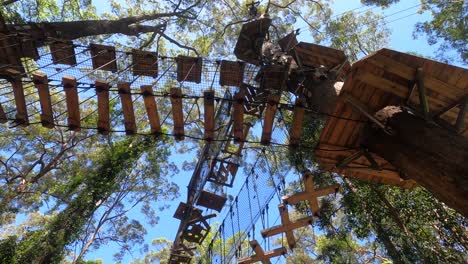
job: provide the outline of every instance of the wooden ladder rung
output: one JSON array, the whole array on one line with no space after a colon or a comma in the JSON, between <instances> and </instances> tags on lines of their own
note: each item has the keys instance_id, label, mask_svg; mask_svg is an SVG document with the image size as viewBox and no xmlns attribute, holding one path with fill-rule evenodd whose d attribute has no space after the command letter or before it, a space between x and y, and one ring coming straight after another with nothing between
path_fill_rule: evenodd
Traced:
<instances>
[{"instance_id":1,"label":"wooden ladder rung","mask_svg":"<svg viewBox=\"0 0 468 264\"><path fill-rule=\"evenodd\" d=\"M143 85L140 87L143 95L144 102L148 117L151 129L151 133L155 135L160 135L161 133L161 129L160 120L158 112L157 106L154 95L153 90L151 85Z\"/></svg>"},{"instance_id":2,"label":"wooden ladder rung","mask_svg":"<svg viewBox=\"0 0 468 264\"><path fill-rule=\"evenodd\" d=\"M234 138L234 142L239 142L243 140L244 136L244 112L245 94L244 89L242 89L234 95L233 112L233 123L234 128L233 130Z\"/></svg>"},{"instance_id":3,"label":"wooden ladder rung","mask_svg":"<svg viewBox=\"0 0 468 264\"><path fill-rule=\"evenodd\" d=\"M214 100L215 92L212 90L208 90L203 92L204 100L204 122L205 130L204 139L209 142L210 142L214 139L215 119L214 114L215 116L214 109Z\"/></svg>"},{"instance_id":4,"label":"wooden ladder rung","mask_svg":"<svg viewBox=\"0 0 468 264\"><path fill-rule=\"evenodd\" d=\"M265 114L263 127L261 140L261 144L265 145L269 145L270 144L273 125L274 120L279 101L279 96L274 95L270 95L268 98L267 103Z\"/></svg>"},{"instance_id":5,"label":"wooden ladder rung","mask_svg":"<svg viewBox=\"0 0 468 264\"><path fill-rule=\"evenodd\" d=\"M108 135L110 130L110 123L109 88L109 83L104 81L98 80L95 83L95 87L97 96L98 104L98 119L97 123L98 129L98 133L105 135Z\"/></svg>"},{"instance_id":6,"label":"wooden ladder rung","mask_svg":"<svg viewBox=\"0 0 468 264\"><path fill-rule=\"evenodd\" d=\"M170 91L173 117L174 129L174 135L176 140L183 140L184 138L184 120L183 116L182 97L182 90L179 88L171 88Z\"/></svg>"},{"instance_id":7,"label":"wooden ladder rung","mask_svg":"<svg viewBox=\"0 0 468 264\"><path fill-rule=\"evenodd\" d=\"M68 116L68 126L70 130L75 131L81 131L80 122L80 116L79 101L77 89L77 83L76 78L69 76L64 76L62 79L62 83L65 91Z\"/></svg>"},{"instance_id":8,"label":"wooden ladder rung","mask_svg":"<svg viewBox=\"0 0 468 264\"><path fill-rule=\"evenodd\" d=\"M305 98L298 98L296 101L294 109L292 125L290 129L290 136L289 143L290 147L295 147L300 144L300 139L302 131L302 127L305 109L304 107L306 102Z\"/></svg>"},{"instance_id":9,"label":"wooden ladder rung","mask_svg":"<svg viewBox=\"0 0 468 264\"><path fill-rule=\"evenodd\" d=\"M117 86L119 94L121 99L122 109L124 117L124 121L125 131L127 135L132 135L136 134L137 130L135 119L134 111L133 107L133 103L131 95L130 87L130 83L124 82L122 83L118 83Z\"/></svg>"},{"instance_id":10,"label":"wooden ladder rung","mask_svg":"<svg viewBox=\"0 0 468 264\"><path fill-rule=\"evenodd\" d=\"M33 74L33 82L35 86L38 91L41 108L41 113L40 117L42 125L47 128L53 128L54 126L53 113L52 109L50 93L48 85L48 77L43 73L37 72Z\"/></svg>"}]
</instances>

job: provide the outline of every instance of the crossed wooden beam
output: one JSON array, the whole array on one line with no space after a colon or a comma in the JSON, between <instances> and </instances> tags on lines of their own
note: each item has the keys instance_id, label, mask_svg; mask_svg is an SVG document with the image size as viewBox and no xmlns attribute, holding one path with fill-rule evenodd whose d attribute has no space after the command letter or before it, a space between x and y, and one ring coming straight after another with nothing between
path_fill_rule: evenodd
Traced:
<instances>
[{"instance_id":1,"label":"crossed wooden beam","mask_svg":"<svg viewBox=\"0 0 468 264\"><path fill-rule=\"evenodd\" d=\"M283 233L285 233L288 244L290 249L294 249L296 242L293 231L296 229L306 226L313 223L314 216L310 216L302 218L294 222L290 221L287 205L281 203L278 207L280 212L282 224L277 226L276 226L262 230L261 233L264 238L269 237Z\"/></svg>"},{"instance_id":2,"label":"crossed wooden beam","mask_svg":"<svg viewBox=\"0 0 468 264\"><path fill-rule=\"evenodd\" d=\"M250 241L250 245L253 250L254 250L255 254L249 257L242 258L238 260L238 264L249 264L258 262L262 262L262 264L271 264L271 263L270 259L276 257L286 254L287 251L285 247L278 248L270 251L265 252L260 245L257 240L252 240L254 241Z\"/></svg>"},{"instance_id":3,"label":"crossed wooden beam","mask_svg":"<svg viewBox=\"0 0 468 264\"><path fill-rule=\"evenodd\" d=\"M315 189L314 185L313 176L311 172L308 170L303 173L303 179L305 187L305 191L301 192L288 196L281 197L285 204L290 204L294 205L302 201L307 201L309 205L310 209L315 216L319 215L319 210L320 210L318 202L318 197L324 196L329 194L336 193L339 189L340 185L336 184L329 186L323 188Z\"/></svg>"}]
</instances>

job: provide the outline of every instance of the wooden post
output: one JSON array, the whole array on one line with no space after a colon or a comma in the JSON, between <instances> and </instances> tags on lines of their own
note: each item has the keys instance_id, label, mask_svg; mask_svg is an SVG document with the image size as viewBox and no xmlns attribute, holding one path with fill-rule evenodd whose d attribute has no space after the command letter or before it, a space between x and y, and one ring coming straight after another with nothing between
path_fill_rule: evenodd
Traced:
<instances>
[{"instance_id":1,"label":"wooden post","mask_svg":"<svg viewBox=\"0 0 468 264\"><path fill-rule=\"evenodd\" d=\"M249 264L258 262L262 262L262 264L271 264L271 263L270 259L276 257L286 254L287 252L286 248L283 247L275 249L270 251L264 252L264 251L260 245L257 240L254 240L249 242L250 246L254 250L255 254L249 257L242 258L238 260L238 264Z\"/></svg>"},{"instance_id":2,"label":"wooden post","mask_svg":"<svg viewBox=\"0 0 468 264\"><path fill-rule=\"evenodd\" d=\"M99 133L104 135L108 135L110 130L110 123L109 118L110 120L109 97L109 85L108 83L103 81L97 80L95 83L96 91L98 102L98 131Z\"/></svg>"},{"instance_id":3,"label":"wooden post","mask_svg":"<svg viewBox=\"0 0 468 264\"><path fill-rule=\"evenodd\" d=\"M127 135L134 135L137 131L135 120L133 105L130 88L130 83L124 82L126 83L118 83L117 88L118 86L118 91L120 95L124 119L125 130Z\"/></svg>"},{"instance_id":4,"label":"wooden post","mask_svg":"<svg viewBox=\"0 0 468 264\"><path fill-rule=\"evenodd\" d=\"M26 126L29 124L27 111L26 102L24 94L24 89L19 72L15 70L11 70L9 71L14 72L12 75L11 83L13 90L14 96L17 112L15 118L15 123L22 126Z\"/></svg>"},{"instance_id":5,"label":"wooden post","mask_svg":"<svg viewBox=\"0 0 468 264\"><path fill-rule=\"evenodd\" d=\"M3 108L1 104L0 105L0 123L5 123L7 122L7 118Z\"/></svg>"},{"instance_id":6,"label":"wooden post","mask_svg":"<svg viewBox=\"0 0 468 264\"><path fill-rule=\"evenodd\" d=\"M184 138L184 122L182 104L182 92L180 88L171 88L170 91L173 117L174 129L174 135L176 140L183 140Z\"/></svg>"},{"instance_id":7,"label":"wooden post","mask_svg":"<svg viewBox=\"0 0 468 264\"><path fill-rule=\"evenodd\" d=\"M289 143L290 147L295 147L299 144L302 131L302 126L304 115L305 110L304 106L306 101L305 98L298 98L296 101L294 109L293 119L292 124L290 130L290 136Z\"/></svg>"},{"instance_id":8,"label":"wooden post","mask_svg":"<svg viewBox=\"0 0 468 264\"><path fill-rule=\"evenodd\" d=\"M243 139L244 129L244 109L245 97L245 93L244 89L241 88L239 92L238 92L234 95L233 112L233 122L234 130L233 128L234 134L234 142L239 142Z\"/></svg>"},{"instance_id":9,"label":"wooden post","mask_svg":"<svg viewBox=\"0 0 468 264\"><path fill-rule=\"evenodd\" d=\"M288 210L286 205L282 204L281 203L278 207L280 213L281 221L283 225L290 225L291 223L289 216ZM287 241L290 249L292 249L295 247L296 241L292 230L289 230L285 231Z\"/></svg>"},{"instance_id":10,"label":"wooden post","mask_svg":"<svg viewBox=\"0 0 468 264\"><path fill-rule=\"evenodd\" d=\"M214 97L215 93L213 90L203 91L204 97L204 119L205 133L204 138L206 141L211 142L214 138L215 121L214 114L215 116L214 109Z\"/></svg>"},{"instance_id":11,"label":"wooden post","mask_svg":"<svg viewBox=\"0 0 468 264\"><path fill-rule=\"evenodd\" d=\"M263 128L261 140L261 144L264 145L269 145L271 140L271 136L272 132L274 119L276 111L278 106L279 100L279 96L274 95L270 95L268 98L267 105L265 113Z\"/></svg>"},{"instance_id":12,"label":"wooden post","mask_svg":"<svg viewBox=\"0 0 468 264\"><path fill-rule=\"evenodd\" d=\"M155 135L160 135L161 133L161 129L160 120L158 112L157 106L153 92L152 86L150 85L142 85L141 87L141 91L143 95L144 102L148 117L151 129L151 133Z\"/></svg>"},{"instance_id":13,"label":"wooden post","mask_svg":"<svg viewBox=\"0 0 468 264\"><path fill-rule=\"evenodd\" d=\"M309 205L311 210L314 215L318 215L319 211L318 197L324 196L333 193L337 192L339 188L339 184L337 184L318 189L315 189L314 185L313 176L311 172L307 170L303 175L303 179L305 187L305 191L301 192L288 196L284 196L282 199L284 203L291 204L296 204L302 201L308 200Z\"/></svg>"},{"instance_id":14,"label":"wooden post","mask_svg":"<svg viewBox=\"0 0 468 264\"><path fill-rule=\"evenodd\" d=\"M297 229L308 225L312 223L314 218L313 216L309 216L300 219L294 222L291 222L287 224L283 223L280 225L265 229L261 231L261 233L264 238L269 237ZM281 204L279 206L280 212L284 213L288 213L286 206L287 205Z\"/></svg>"},{"instance_id":15,"label":"wooden post","mask_svg":"<svg viewBox=\"0 0 468 264\"><path fill-rule=\"evenodd\" d=\"M38 72L33 74L33 82L35 86L38 91L41 108L42 113L41 113L40 117L42 125L47 128L53 128L54 126L53 113L52 109L51 100L48 84L48 80L47 75Z\"/></svg>"},{"instance_id":16,"label":"wooden post","mask_svg":"<svg viewBox=\"0 0 468 264\"><path fill-rule=\"evenodd\" d=\"M80 124L80 117L79 100L77 90L77 83L76 78L69 76L64 76L62 79L62 83L65 91L68 116L68 126L70 130L75 131L81 131Z\"/></svg>"}]
</instances>

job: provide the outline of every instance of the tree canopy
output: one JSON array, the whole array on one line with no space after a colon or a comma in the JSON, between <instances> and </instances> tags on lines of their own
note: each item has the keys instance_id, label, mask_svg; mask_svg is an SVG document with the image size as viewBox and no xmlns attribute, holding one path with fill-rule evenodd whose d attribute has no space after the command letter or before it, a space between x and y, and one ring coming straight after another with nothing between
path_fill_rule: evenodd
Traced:
<instances>
[{"instance_id":1,"label":"tree canopy","mask_svg":"<svg viewBox=\"0 0 468 264\"><path fill-rule=\"evenodd\" d=\"M120 261L139 245L144 244L147 229L158 223L160 210L165 210L163 203L178 198L180 188L171 177L180 170L167 160L175 151L172 138L127 137L120 135L99 136L93 131L71 132L59 127L50 130L37 126L10 128L0 125L0 227L5 231L0 236L0 263L101 263L88 257L92 251L111 244L115 247L115 260ZM230 58L242 24L267 11L272 19L273 26L269 36L274 42L295 30L317 43L343 50L351 61L355 61L389 44L391 32L382 15L371 12L348 12L338 15L333 13L331 1L291 0L262 1L256 6L249 1L229 0L183 0L175 1L135 0L96 2L85 0L3 1L1 12L9 29L34 34L44 45L47 38L63 38L82 43L111 43L125 50L133 48L156 50L164 56L183 54ZM319 184L339 183L344 186L342 194L321 200L322 208L316 228L301 230L303 236L294 252L286 258L287 263L435 263L462 263L466 261L468 247L466 219L434 198L430 193L420 187L410 191L356 181L323 171L316 165L314 157L307 147L315 146L323 126L323 119L311 113L305 116L302 143L304 147L269 157L299 171L311 166ZM415 25L415 36L425 36L430 44L438 44L441 59L453 50L461 62L467 63L467 6L464 1L421 0L420 12L431 12L431 19ZM131 263L165 263L170 253L171 240L155 237L151 246L146 245L146 255L134 259ZM386 7L397 4L400 0L362 0L362 4ZM289 193L303 189L299 181L292 181L284 192ZM283 126L291 126L292 115L285 115ZM306 211L304 203L294 208L298 215ZM176 151L185 152L200 146L196 143ZM191 170L195 165L187 161L182 169ZM134 215L135 210L144 217L144 222ZM39 66L31 61L25 61L33 68ZM65 102L60 102L57 107L66 109ZM203 263L203 251L196 256ZM24 91L34 91L31 83ZM201 115L198 108L191 115ZM111 112L121 111L112 105ZM135 111L143 111L141 104Z\"/></svg>"}]
</instances>

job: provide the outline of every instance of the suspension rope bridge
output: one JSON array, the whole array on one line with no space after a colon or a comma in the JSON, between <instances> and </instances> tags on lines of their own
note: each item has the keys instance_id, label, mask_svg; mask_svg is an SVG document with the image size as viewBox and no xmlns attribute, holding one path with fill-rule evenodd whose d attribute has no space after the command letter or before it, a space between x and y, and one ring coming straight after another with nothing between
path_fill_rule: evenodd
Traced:
<instances>
[{"instance_id":1,"label":"suspension rope bridge","mask_svg":"<svg viewBox=\"0 0 468 264\"><path fill-rule=\"evenodd\" d=\"M93 130L100 134L120 133L145 136L170 136L178 140L188 139L205 141L200 157L189 184L186 202L181 202L173 216L181 221L173 244L170 263L190 263L197 245L204 248L203 260L215 263L231 263L234 259L240 263L271 263L270 259L283 255L296 246L297 238L294 230L310 226L320 211L319 198L338 192L338 185L316 186L311 171L302 172L303 192L284 196L286 176L292 172L272 157L276 151L299 148L314 152L318 162L327 170L340 172L353 177L410 188L416 184L403 178L397 169L381 157L362 148L359 141L362 128L369 123L391 133L373 114L384 106L401 104L449 129L466 136L467 75L465 70L385 49L350 66L343 51L297 41L293 33L278 41L278 47L265 41L271 20L266 16L244 24L234 52L240 61L216 60L188 56L166 57L154 52L134 49L126 51L102 44L78 45L66 40L49 39L45 42L48 46L36 47L33 36L12 34L1 27L0 42L0 96L0 123L10 122L10 127L40 125L48 129ZM256 155L237 196L226 206L226 188L233 187L247 143L263 150ZM305 115L327 120L318 143L312 146L300 143ZM311 99L329 96L316 87L345 79L339 98L329 111L323 106L311 104ZM287 207L304 201L310 206L308 214L293 219ZM279 200L277 220L269 222L269 204L276 194ZM212 232L211 221L217 213L224 213L224 218L208 242L203 243ZM280 246L270 238L282 235ZM291 126L285 126L285 114L291 118ZM248 140L250 134L256 135L261 140ZM445 76L443 70L450 70L454 75ZM259 219L262 225L261 231L256 226ZM196 206L206 207L205 212ZM264 240L255 239L260 235Z\"/></svg>"}]
</instances>

